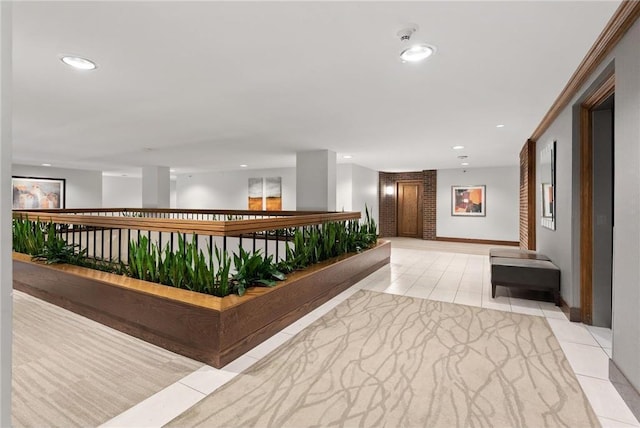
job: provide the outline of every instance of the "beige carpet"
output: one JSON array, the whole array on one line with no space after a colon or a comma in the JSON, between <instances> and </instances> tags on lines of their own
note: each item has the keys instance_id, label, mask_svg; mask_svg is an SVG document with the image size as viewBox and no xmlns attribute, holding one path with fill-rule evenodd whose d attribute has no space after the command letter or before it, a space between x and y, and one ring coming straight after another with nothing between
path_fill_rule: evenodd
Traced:
<instances>
[{"instance_id":1,"label":"beige carpet","mask_svg":"<svg viewBox=\"0 0 640 428\"><path fill-rule=\"evenodd\" d=\"M17 427L87 427L96 426L112 418L197 369L203 364L170 352L129 336L20 292L14 290L13 389L12 426Z\"/></svg>"},{"instance_id":2,"label":"beige carpet","mask_svg":"<svg viewBox=\"0 0 640 428\"><path fill-rule=\"evenodd\" d=\"M232 381L171 422L169 426L300 427L314 426L463 427L577 427L600 426L557 342L544 318L366 291L359 292Z\"/></svg>"}]
</instances>

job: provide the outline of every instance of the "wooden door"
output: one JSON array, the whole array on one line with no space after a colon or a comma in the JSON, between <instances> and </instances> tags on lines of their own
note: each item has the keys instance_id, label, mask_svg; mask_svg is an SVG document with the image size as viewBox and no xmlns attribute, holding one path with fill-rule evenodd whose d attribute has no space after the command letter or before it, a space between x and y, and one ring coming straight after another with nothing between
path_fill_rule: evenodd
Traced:
<instances>
[{"instance_id":1,"label":"wooden door","mask_svg":"<svg viewBox=\"0 0 640 428\"><path fill-rule=\"evenodd\" d=\"M409 181L405 182L398 182L397 197L398 204L397 217L397 235L403 237L410 237L422 239L423 232L422 228L423 222L423 183L420 181Z\"/></svg>"}]
</instances>

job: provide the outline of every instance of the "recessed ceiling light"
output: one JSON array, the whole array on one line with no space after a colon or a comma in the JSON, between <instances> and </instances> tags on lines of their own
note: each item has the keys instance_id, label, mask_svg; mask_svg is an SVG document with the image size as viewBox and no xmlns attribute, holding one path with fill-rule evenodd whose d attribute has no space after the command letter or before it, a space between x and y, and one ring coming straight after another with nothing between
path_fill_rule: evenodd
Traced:
<instances>
[{"instance_id":1,"label":"recessed ceiling light","mask_svg":"<svg viewBox=\"0 0 640 428\"><path fill-rule=\"evenodd\" d=\"M170 172L174 172L177 170L173 169L170 169Z\"/></svg>"},{"instance_id":2,"label":"recessed ceiling light","mask_svg":"<svg viewBox=\"0 0 640 428\"><path fill-rule=\"evenodd\" d=\"M462 162L461 165L463 166L467 166L470 164L467 162Z\"/></svg>"},{"instance_id":3,"label":"recessed ceiling light","mask_svg":"<svg viewBox=\"0 0 640 428\"><path fill-rule=\"evenodd\" d=\"M241 164L240 166L241 168L245 168L249 166L246 164Z\"/></svg>"},{"instance_id":4,"label":"recessed ceiling light","mask_svg":"<svg viewBox=\"0 0 640 428\"><path fill-rule=\"evenodd\" d=\"M346 159L350 159L354 156L350 155L344 155L343 158Z\"/></svg>"},{"instance_id":5,"label":"recessed ceiling light","mask_svg":"<svg viewBox=\"0 0 640 428\"><path fill-rule=\"evenodd\" d=\"M498 128L502 128L506 126L503 124L499 124L495 126Z\"/></svg>"},{"instance_id":6,"label":"recessed ceiling light","mask_svg":"<svg viewBox=\"0 0 640 428\"><path fill-rule=\"evenodd\" d=\"M428 58L435 53L435 48L429 45L425 44L415 44L401 52L400 57L403 61L410 62L417 62L422 61Z\"/></svg>"},{"instance_id":7,"label":"recessed ceiling light","mask_svg":"<svg viewBox=\"0 0 640 428\"><path fill-rule=\"evenodd\" d=\"M49 163L42 163L41 165L46 167L50 167L52 165Z\"/></svg>"},{"instance_id":8,"label":"recessed ceiling light","mask_svg":"<svg viewBox=\"0 0 640 428\"><path fill-rule=\"evenodd\" d=\"M460 150L464 149L464 146L459 145L451 147L455 150Z\"/></svg>"},{"instance_id":9,"label":"recessed ceiling light","mask_svg":"<svg viewBox=\"0 0 640 428\"><path fill-rule=\"evenodd\" d=\"M436 49L432 46L424 43L415 43L410 46L405 48L401 51L400 58L406 62L418 62L426 59L435 53ZM408 43L412 36L417 30L418 26L414 24L409 24L409 26L399 31L398 34L402 43Z\"/></svg>"},{"instance_id":10,"label":"recessed ceiling light","mask_svg":"<svg viewBox=\"0 0 640 428\"><path fill-rule=\"evenodd\" d=\"M73 56L61 56L61 61L68 65L77 69L84 70L92 70L96 68L96 64L92 61L81 57Z\"/></svg>"},{"instance_id":11,"label":"recessed ceiling light","mask_svg":"<svg viewBox=\"0 0 640 428\"><path fill-rule=\"evenodd\" d=\"M468 158L469 157L465 155L461 155L457 157L458 159L463 160Z\"/></svg>"}]
</instances>

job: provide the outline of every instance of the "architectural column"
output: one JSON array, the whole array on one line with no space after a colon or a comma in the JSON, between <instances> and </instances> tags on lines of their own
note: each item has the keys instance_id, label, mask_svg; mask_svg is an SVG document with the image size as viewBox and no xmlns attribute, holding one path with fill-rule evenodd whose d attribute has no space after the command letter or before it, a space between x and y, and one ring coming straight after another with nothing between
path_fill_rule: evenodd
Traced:
<instances>
[{"instance_id":1,"label":"architectural column","mask_svg":"<svg viewBox=\"0 0 640 428\"><path fill-rule=\"evenodd\" d=\"M148 166L142 168L142 208L170 208L170 171L169 167L157 166Z\"/></svg>"},{"instance_id":2,"label":"architectural column","mask_svg":"<svg viewBox=\"0 0 640 428\"><path fill-rule=\"evenodd\" d=\"M336 211L336 153L329 150L318 150L316 151L297 152L296 157L296 209L301 210L324 211Z\"/></svg>"},{"instance_id":3,"label":"architectural column","mask_svg":"<svg viewBox=\"0 0 640 428\"><path fill-rule=\"evenodd\" d=\"M0 227L1 231L0 236L1 241L0 250L0 426L5 427L11 426L12 366L12 239L12 196L11 184L12 152L12 104L11 100L12 84L12 17L11 2L1 1L0 6Z\"/></svg>"}]
</instances>

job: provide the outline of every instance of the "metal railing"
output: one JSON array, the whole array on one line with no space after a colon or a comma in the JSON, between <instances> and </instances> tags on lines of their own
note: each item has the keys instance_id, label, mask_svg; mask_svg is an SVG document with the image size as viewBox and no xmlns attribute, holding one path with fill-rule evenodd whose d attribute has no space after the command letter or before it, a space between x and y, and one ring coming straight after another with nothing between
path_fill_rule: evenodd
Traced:
<instances>
[{"instance_id":1,"label":"metal railing","mask_svg":"<svg viewBox=\"0 0 640 428\"><path fill-rule=\"evenodd\" d=\"M297 230L301 230L303 234L308 234L311 228L320 228L326 222L341 222L360 219L360 212L277 211L218 210L153 209L111 208L101 209L20 210L13 212L13 218L28 219L42 223L53 223L57 234L80 252L85 251L85 257L111 263L129 263L129 242L139 242L142 236L146 236L150 247L155 244L161 249L167 247L173 252L177 247L180 234L184 241L196 240L198 249L205 252L216 247L231 254L239 252L240 248L247 252L261 252L264 258L272 256L275 263L287 257L286 248Z\"/></svg>"}]
</instances>

